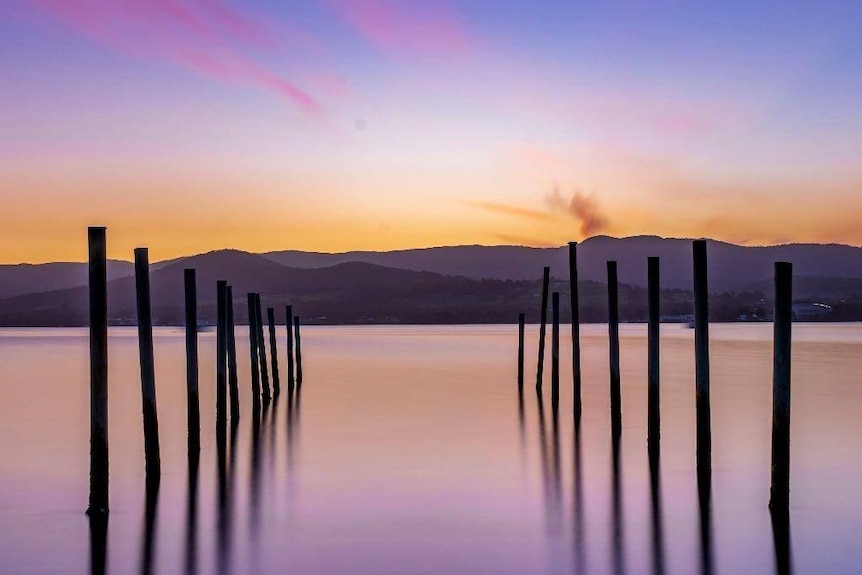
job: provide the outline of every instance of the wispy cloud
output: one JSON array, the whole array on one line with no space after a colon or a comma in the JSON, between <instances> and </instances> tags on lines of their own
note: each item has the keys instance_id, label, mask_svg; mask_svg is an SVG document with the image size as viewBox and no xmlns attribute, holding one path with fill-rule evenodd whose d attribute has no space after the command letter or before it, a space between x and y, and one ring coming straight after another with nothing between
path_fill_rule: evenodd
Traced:
<instances>
[{"instance_id":1,"label":"wispy cloud","mask_svg":"<svg viewBox=\"0 0 862 575\"><path fill-rule=\"evenodd\" d=\"M234 84L244 84L273 93L309 113L321 114L321 105L315 97L280 72L260 60L254 54L265 49L272 49L277 43L273 34L254 19L220 0L33 0L29 2L18 0L22 6L34 6L75 32L106 46L150 60L164 61L209 78Z\"/></svg>"},{"instance_id":2,"label":"wispy cloud","mask_svg":"<svg viewBox=\"0 0 862 575\"><path fill-rule=\"evenodd\" d=\"M546 196L546 202L550 208L563 213L580 222L580 232L582 236L589 237L601 232L609 226L609 219L601 210L595 194L588 194L576 189L570 197L565 197L560 190L559 186L555 186L551 193Z\"/></svg>"},{"instance_id":3,"label":"wispy cloud","mask_svg":"<svg viewBox=\"0 0 862 575\"><path fill-rule=\"evenodd\" d=\"M454 12L439 1L409 2L397 2L393 0L326 0L344 23L366 40L379 49L395 55L403 54L405 50L425 54L441 53L446 54L461 53L469 49L472 42L468 31Z\"/></svg>"},{"instance_id":4,"label":"wispy cloud","mask_svg":"<svg viewBox=\"0 0 862 575\"><path fill-rule=\"evenodd\" d=\"M551 247L559 247L559 244L552 241L538 238L515 235L496 233L492 236L509 244L530 247L546 248Z\"/></svg>"},{"instance_id":5,"label":"wispy cloud","mask_svg":"<svg viewBox=\"0 0 862 575\"><path fill-rule=\"evenodd\" d=\"M504 215L531 219L544 222L551 221L555 219L554 215L546 211L542 211L503 204L490 202L468 201L464 201L465 205L496 213Z\"/></svg>"}]
</instances>

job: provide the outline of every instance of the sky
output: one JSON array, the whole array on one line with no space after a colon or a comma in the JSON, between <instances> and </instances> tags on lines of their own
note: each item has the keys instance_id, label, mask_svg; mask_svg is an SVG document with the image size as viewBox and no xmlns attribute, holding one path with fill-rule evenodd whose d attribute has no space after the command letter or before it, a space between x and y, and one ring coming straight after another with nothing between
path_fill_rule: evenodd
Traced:
<instances>
[{"instance_id":1,"label":"sky","mask_svg":"<svg viewBox=\"0 0 862 575\"><path fill-rule=\"evenodd\" d=\"M862 243L862 3L841 0L801 1L347 0L0 0L0 263L86 260L86 226L107 225L110 257L130 259L135 246L148 246L152 261L228 247L258 252L285 249L321 251L380 250L466 244L551 246L596 235L706 237L753 245L793 242Z\"/></svg>"}]
</instances>

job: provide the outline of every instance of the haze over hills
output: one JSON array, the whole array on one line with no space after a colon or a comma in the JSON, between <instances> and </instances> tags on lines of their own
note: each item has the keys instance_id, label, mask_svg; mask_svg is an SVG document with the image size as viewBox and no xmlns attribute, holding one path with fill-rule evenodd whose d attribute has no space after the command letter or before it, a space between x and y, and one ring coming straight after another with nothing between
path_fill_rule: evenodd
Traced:
<instances>
[{"instance_id":1,"label":"haze over hills","mask_svg":"<svg viewBox=\"0 0 862 575\"><path fill-rule=\"evenodd\" d=\"M439 323L511 321L520 310L537 315L541 268L549 264L556 279L554 289L567 294L567 248L548 248L461 246L387 252L352 252L341 254L320 254L305 252L273 252L261 255L233 250L223 250L153 264L150 273L156 323L182 324L184 268L197 268L201 320L214 321L216 280L226 279L234 286L237 321L246 319L245 294L251 290L262 294L265 304L280 307L293 303L304 316L320 323ZM836 305L852 304L839 314L842 319L855 318L857 302L862 307L862 248L837 245L793 245L769 247L746 247L710 241L710 290L718 295L714 315L729 320L754 308L761 309L771 293L773 261L786 259L795 263L796 299L823 300ZM607 313L603 286L608 258L619 261L623 318L638 320L645 309L643 290L648 255L662 257L662 284L667 289L665 314L686 314L691 281L691 241L645 237L618 239L597 236L579 245L582 312L585 321L601 321ZM86 325L87 315L87 264L60 263L35 266L0 266L0 325ZM113 323L133 323L136 317L132 263L113 260L110 264L109 303ZM569 314L564 295L563 319Z\"/></svg>"},{"instance_id":2,"label":"haze over hills","mask_svg":"<svg viewBox=\"0 0 862 575\"><path fill-rule=\"evenodd\" d=\"M322 267L348 261L361 261L385 266L463 276L473 278L526 280L540 277L542 266L550 266L554 277L566 278L568 262L567 247L551 248L536 248L509 246L457 246L382 252L353 252L330 254L291 251L269 252L264 256L279 263L296 267ZM794 274L808 276L862 278L862 248L835 244L793 244L764 247L739 246L709 239L710 288L715 291L731 291L772 276L774 261L790 261L794 263ZM690 289L692 268L691 240L641 236L620 239L597 235L581 243L578 250L580 278L605 282L607 260L619 261L619 277L621 282L643 287L646 283L646 261L649 256L662 257L662 284L670 288Z\"/></svg>"}]
</instances>

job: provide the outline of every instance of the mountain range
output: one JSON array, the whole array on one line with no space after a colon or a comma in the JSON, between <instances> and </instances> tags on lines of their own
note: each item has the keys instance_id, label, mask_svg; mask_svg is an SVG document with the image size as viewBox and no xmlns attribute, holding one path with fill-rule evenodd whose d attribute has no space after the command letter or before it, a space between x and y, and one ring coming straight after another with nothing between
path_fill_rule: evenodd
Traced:
<instances>
[{"instance_id":1,"label":"mountain range","mask_svg":"<svg viewBox=\"0 0 862 575\"><path fill-rule=\"evenodd\" d=\"M290 251L255 254L233 250L224 250L156 263L151 268L151 289L156 324L181 324L183 319L183 269L197 268L201 321L214 322L216 280L225 279L234 286L236 318L242 323L246 317L245 293L260 292L265 305L276 307L291 304L312 323L470 323L509 322L523 310L531 321L537 319L542 266L551 266L554 290L564 293L561 315L565 321L571 315L568 306L568 248L536 248L509 246L460 246L383 252L351 252L336 254ZM862 302L862 248L840 245L795 244L766 247L747 247L709 240L710 291L720 295L712 314L729 320L769 301L773 261L793 261L797 297L840 305ZM606 316L604 285L607 260L618 260L623 319L640 320L645 312L646 257L661 257L664 313L683 316L690 311L691 241L647 236L618 239L601 236L584 241L578 247L581 311L583 321L603 321ZM53 263L37 265L0 265L0 325L87 325L87 265L82 263ZM109 315L114 324L135 323L134 267L130 262L110 261L109 266ZM851 319L856 311L845 309Z\"/></svg>"}]
</instances>

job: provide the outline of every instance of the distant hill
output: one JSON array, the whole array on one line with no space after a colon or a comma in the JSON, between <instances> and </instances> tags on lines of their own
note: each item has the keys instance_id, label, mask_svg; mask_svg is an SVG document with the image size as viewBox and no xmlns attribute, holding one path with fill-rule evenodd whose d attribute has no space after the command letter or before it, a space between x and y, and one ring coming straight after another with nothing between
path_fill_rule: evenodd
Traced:
<instances>
[{"instance_id":1,"label":"distant hill","mask_svg":"<svg viewBox=\"0 0 862 575\"><path fill-rule=\"evenodd\" d=\"M283 322L284 305L292 304L308 323L499 323L515 321L519 312L526 312L528 321L538 321L541 281L481 280L385 267L361 262L342 263L328 268L305 269L283 266L259 255L231 250L226 250L193 257L150 271L154 323L158 325L180 325L183 321L183 269L193 267L197 270L199 317L203 323L215 323L216 280L224 279L233 284L235 317L240 324L247 321L246 293L250 291L261 293L263 305L277 308L279 322ZM0 326L26 326L87 325L87 287L81 287L22 295L0 300ZM109 316L112 324L133 324L136 320L134 276L111 280L108 285ZM586 321L606 321L606 286L595 282L580 282L582 318ZM643 288L621 285L620 296L624 319L637 320L645 313L645 297ZM570 318L567 281L553 281L550 289L563 292L562 320ZM668 310L676 306L678 313L686 313L688 306L684 295L667 292Z\"/></svg>"},{"instance_id":2,"label":"distant hill","mask_svg":"<svg viewBox=\"0 0 862 575\"><path fill-rule=\"evenodd\" d=\"M22 294L61 289L78 286L86 285L88 278L88 264L59 262L57 263L34 264L0 265L0 299ZM134 266L130 262L110 260L108 264L108 279L114 279L134 274Z\"/></svg>"},{"instance_id":3,"label":"distant hill","mask_svg":"<svg viewBox=\"0 0 862 575\"><path fill-rule=\"evenodd\" d=\"M391 267L475 278L524 280L540 277L542 266L551 266L553 277L566 278L568 273L567 248L537 248L506 246L457 246L383 252L352 252L333 254L287 251L265 253L265 257L284 265L309 268L324 267L348 261L358 261ZM771 277L775 260L794 262L794 274L808 276L862 278L862 248L840 245L793 244L765 247L748 247L708 240L710 287L713 291L736 291L749 284ZM620 239L598 236L582 242L579 247L579 272L582 279L605 282L607 260L619 261L619 281L639 286L646 285L646 261L648 256L662 257L662 285L678 289L690 289L692 269L691 240L643 236Z\"/></svg>"},{"instance_id":4,"label":"distant hill","mask_svg":"<svg viewBox=\"0 0 862 575\"><path fill-rule=\"evenodd\" d=\"M552 266L553 290L562 292L562 320L568 320L567 248L547 248L460 246L386 252L355 252L340 254L281 252L260 255L234 250L222 250L153 264L150 269L155 322L177 326L183 322L183 270L189 266L198 270L200 316L203 322L215 322L215 281L225 279L234 286L236 319L246 321L246 292L261 292L264 304L279 308L279 319L284 305L291 304L310 321L320 323L471 323L510 322L523 310L530 321L537 319L541 272L544 265ZM713 319L727 321L743 317L765 318L770 312L774 260L791 260L795 266L795 300L830 304L835 309L829 317L836 320L862 320L862 248L836 245L795 245L764 247L746 247L709 241L711 309ZM677 318L691 313L691 240L640 237L621 239L595 237L578 246L582 320L603 322L607 315L605 277L607 259L619 261L621 313L624 320L643 320L646 308L644 289L647 257L654 254L662 258L663 314ZM0 266L0 326L87 325L87 265L58 263L33 266ZM133 324L136 319L133 266L130 262L109 262L109 314L114 324Z\"/></svg>"}]
</instances>

